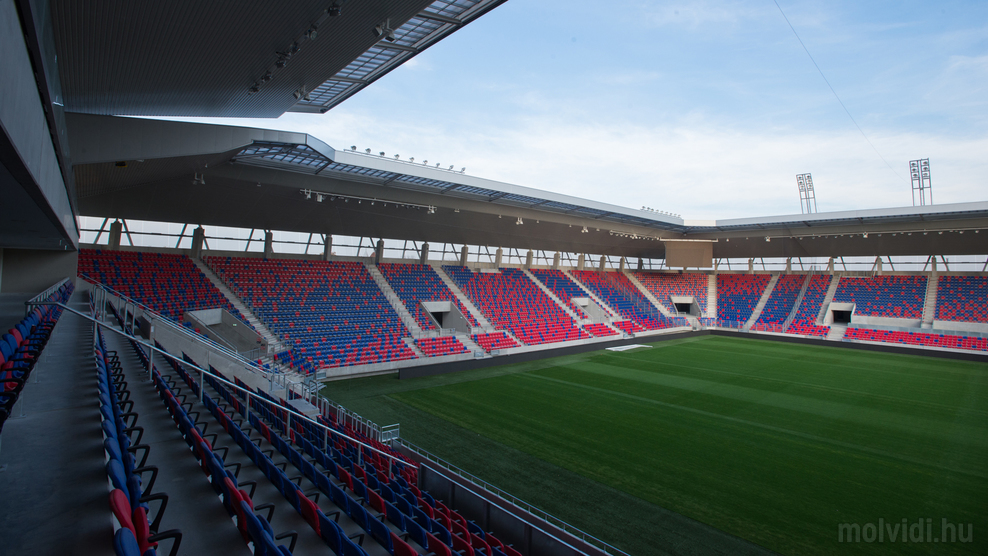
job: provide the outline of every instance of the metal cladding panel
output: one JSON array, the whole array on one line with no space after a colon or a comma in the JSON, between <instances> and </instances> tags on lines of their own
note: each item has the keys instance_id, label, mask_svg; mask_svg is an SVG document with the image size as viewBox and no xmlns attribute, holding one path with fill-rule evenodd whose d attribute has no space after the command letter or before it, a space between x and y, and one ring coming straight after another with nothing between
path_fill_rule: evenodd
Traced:
<instances>
[{"instance_id":1,"label":"metal cladding panel","mask_svg":"<svg viewBox=\"0 0 988 556\"><path fill-rule=\"evenodd\" d=\"M309 92L333 76L379 41L372 31L376 24L390 18L393 24L405 22L431 3L427 0L374 0L345 3L340 17L326 17L327 0L296 0L288 2L236 1L228 0L155 2L148 0L125 2L55 0L51 9L66 111L96 114L179 116L278 117L298 102L292 93L301 88ZM281 70L276 66L280 52L287 52L295 42L300 46ZM304 39L306 31L320 20L315 40ZM259 83L259 93L247 94L254 83ZM272 72L270 81L261 81L266 72Z\"/></svg>"}]
</instances>

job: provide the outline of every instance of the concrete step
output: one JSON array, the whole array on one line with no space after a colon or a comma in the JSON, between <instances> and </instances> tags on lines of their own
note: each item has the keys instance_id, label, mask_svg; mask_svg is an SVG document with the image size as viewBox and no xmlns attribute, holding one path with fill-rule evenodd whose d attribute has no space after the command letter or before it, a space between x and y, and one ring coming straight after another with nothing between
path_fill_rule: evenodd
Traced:
<instances>
[{"instance_id":1,"label":"concrete step","mask_svg":"<svg viewBox=\"0 0 988 556\"><path fill-rule=\"evenodd\" d=\"M424 353L415 343L414 338L406 337L402 339L407 346L415 353L417 357L422 358L428 357Z\"/></svg>"},{"instance_id":2,"label":"concrete step","mask_svg":"<svg viewBox=\"0 0 988 556\"><path fill-rule=\"evenodd\" d=\"M618 312L602 301L599 297L583 284L568 270L562 270L563 274L567 276L585 292L587 296L600 306L601 308L610 313L612 318L622 318Z\"/></svg>"},{"instance_id":3,"label":"concrete step","mask_svg":"<svg viewBox=\"0 0 988 556\"><path fill-rule=\"evenodd\" d=\"M846 333L847 326L834 324L835 325L831 325L830 330L827 335L825 339L832 341L841 341Z\"/></svg>"},{"instance_id":4,"label":"concrete step","mask_svg":"<svg viewBox=\"0 0 988 556\"><path fill-rule=\"evenodd\" d=\"M410 313L408 309L394 291L390 284L377 267L377 266L371 263L365 263L365 266L376 283L392 307L401 319L404 325L413 336L417 337L421 336L423 330L416 320Z\"/></svg>"},{"instance_id":5,"label":"concrete step","mask_svg":"<svg viewBox=\"0 0 988 556\"><path fill-rule=\"evenodd\" d=\"M834 273L826 295L821 304L821 307L816 320L816 325L823 325L824 317L825 319L827 309L834 297L838 287L841 274L839 273Z\"/></svg>"},{"instance_id":6,"label":"concrete step","mask_svg":"<svg viewBox=\"0 0 988 556\"><path fill-rule=\"evenodd\" d=\"M551 299L571 317L577 325L585 324L585 321L589 321L589 319L584 319L577 315L567 303L565 303L559 298L533 274L528 269L522 269L522 272L540 288Z\"/></svg>"},{"instance_id":7,"label":"concrete step","mask_svg":"<svg viewBox=\"0 0 988 556\"><path fill-rule=\"evenodd\" d=\"M716 274L712 274L708 276L707 309L706 317L714 319L717 319L717 285Z\"/></svg>"},{"instance_id":8,"label":"concrete step","mask_svg":"<svg viewBox=\"0 0 988 556\"><path fill-rule=\"evenodd\" d=\"M745 323L741 330L748 331L757 321L773 290L779 278L780 274L773 274L766 288L749 318Z\"/></svg>"},{"instance_id":9,"label":"concrete step","mask_svg":"<svg viewBox=\"0 0 988 556\"><path fill-rule=\"evenodd\" d=\"M798 314L799 309L807 291L813 275L813 272L809 272L806 276L792 308L783 325L783 330L787 330L794 319L796 314Z\"/></svg>"},{"instance_id":10,"label":"concrete step","mask_svg":"<svg viewBox=\"0 0 988 556\"><path fill-rule=\"evenodd\" d=\"M200 270L247 320L268 344L268 354L279 353L288 349L278 336L271 332L267 327L225 282L203 261L199 259L191 259Z\"/></svg>"},{"instance_id":11,"label":"concrete step","mask_svg":"<svg viewBox=\"0 0 988 556\"><path fill-rule=\"evenodd\" d=\"M921 328L931 329L936 315L936 305L937 301L939 277L938 273L933 272L928 279L927 289L925 298Z\"/></svg>"},{"instance_id":12,"label":"concrete step","mask_svg":"<svg viewBox=\"0 0 988 556\"><path fill-rule=\"evenodd\" d=\"M495 327L486 318L483 314L462 291L446 272L442 269L442 265L437 263L430 263L437 274L450 290L467 309L481 326L485 332L491 332L495 331Z\"/></svg>"}]
</instances>

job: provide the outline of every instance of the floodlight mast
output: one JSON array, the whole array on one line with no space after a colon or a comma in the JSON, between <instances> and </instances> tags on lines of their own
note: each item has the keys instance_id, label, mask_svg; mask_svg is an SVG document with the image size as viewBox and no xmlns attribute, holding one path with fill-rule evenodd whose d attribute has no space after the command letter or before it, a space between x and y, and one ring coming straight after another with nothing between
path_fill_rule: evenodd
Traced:
<instances>
[{"instance_id":1,"label":"floodlight mast","mask_svg":"<svg viewBox=\"0 0 988 556\"><path fill-rule=\"evenodd\" d=\"M818 212L816 203L814 187L813 186L812 177L810 173L796 175L797 186L800 194L801 214L810 214Z\"/></svg>"},{"instance_id":2,"label":"floodlight mast","mask_svg":"<svg viewBox=\"0 0 988 556\"><path fill-rule=\"evenodd\" d=\"M911 187L912 191L913 206L917 206L917 192L919 199L919 206L933 205L931 177L929 159L920 159L909 161Z\"/></svg>"}]
</instances>

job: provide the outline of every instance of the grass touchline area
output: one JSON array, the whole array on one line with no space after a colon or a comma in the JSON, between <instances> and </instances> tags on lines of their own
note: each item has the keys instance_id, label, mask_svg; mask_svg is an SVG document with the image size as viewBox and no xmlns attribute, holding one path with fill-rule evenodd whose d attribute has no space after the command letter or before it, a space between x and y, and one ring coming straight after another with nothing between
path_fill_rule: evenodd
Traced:
<instances>
[{"instance_id":1,"label":"grass touchline area","mask_svg":"<svg viewBox=\"0 0 988 556\"><path fill-rule=\"evenodd\" d=\"M401 422L402 437L501 488L633 554L697 553L761 553L761 547L785 554L930 554L933 543L838 543L839 524L914 521L919 517L973 525L983 532L988 526L988 364L721 336L706 336L655 343L652 350L602 351L418 379L397 380L396 375L328 383L324 395L381 424ZM982 533L969 543L936 543L936 554L985 554L988 539Z\"/></svg>"}]
</instances>

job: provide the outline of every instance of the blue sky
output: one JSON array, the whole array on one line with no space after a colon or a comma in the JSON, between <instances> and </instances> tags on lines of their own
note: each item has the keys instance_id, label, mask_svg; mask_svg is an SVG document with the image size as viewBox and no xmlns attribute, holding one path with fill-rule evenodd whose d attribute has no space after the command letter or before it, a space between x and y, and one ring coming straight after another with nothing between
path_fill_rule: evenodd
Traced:
<instances>
[{"instance_id":1,"label":"blue sky","mask_svg":"<svg viewBox=\"0 0 988 556\"><path fill-rule=\"evenodd\" d=\"M467 168L469 174L631 207L650 206L694 220L799 213L794 174L812 171L821 212L910 205L907 160L930 157L936 203L988 200L988 2L778 2L845 105L892 170L855 127L813 65L772 0L682 2L551 0L511 0L453 35L322 116L289 114L277 120L235 121L249 125L309 132L339 149L350 145Z\"/></svg>"}]
</instances>

